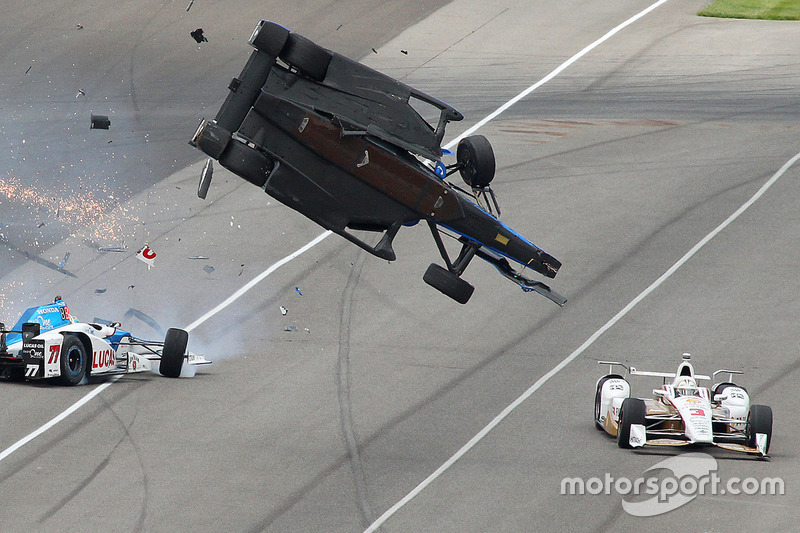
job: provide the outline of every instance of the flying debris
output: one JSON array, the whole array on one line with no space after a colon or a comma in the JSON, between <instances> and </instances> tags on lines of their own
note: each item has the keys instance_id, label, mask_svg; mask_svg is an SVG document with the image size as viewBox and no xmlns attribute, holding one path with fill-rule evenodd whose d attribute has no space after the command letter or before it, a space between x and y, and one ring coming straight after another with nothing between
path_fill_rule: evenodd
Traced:
<instances>
[{"instance_id":1,"label":"flying debris","mask_svg":"<svg viewBox=\"0 0 800 533\"><path fill-rule=\"evenodd\" d=\"M213 159L209 158L206 162L201 173L201 178L198 186L198 190L197 194L199 198L206 199L207 194L213 174Z\"/></svg>"},{"instance_id":2,"label":"flying debris","mask_svg":"<svg viewBox=\"0 0 800 533\"><path fill-rule=\"evenodd\" d=\"M96 115L92 114L91 116L90 129L100 129L109 130L111 122L108 116L102 115Z\"/></svg>"},{"instance_id":3,"label":"flying debris","mask_svg":"<svg viewBox=\"0 0 800 533\"><path fill-rule=\"evenodd\" d=\"M194 38L197 43L208 42L208 39L204 36L202 27L190 32L190 35Z\"/></svg>"},{"instance_id":4,"label":"flying debris","mask_svg":"<svg viewBox=\"0 0 800 533\"><path fill-rule=\"evenodd\" d=\"M145 245L136 253L136 257L140 260L147 264L148 270L154 266L154 261L156 256L156 252L151 249L149 245Z\"/></svg>"}]
</instances>

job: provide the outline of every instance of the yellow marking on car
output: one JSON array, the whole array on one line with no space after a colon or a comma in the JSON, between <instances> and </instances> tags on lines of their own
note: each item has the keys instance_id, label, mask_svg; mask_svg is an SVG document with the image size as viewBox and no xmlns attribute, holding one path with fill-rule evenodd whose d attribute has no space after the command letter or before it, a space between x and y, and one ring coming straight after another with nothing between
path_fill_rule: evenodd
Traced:
<instances>
[{"instance_id":1,"label":"yellow marking on car","mask_svg":"<svg viewBox=\"0 0 800 533\"><path fill-rule=\"evenodd\" d=\"M503 245L505 245L509 242L509 238L505 236L500 233L499 232L495 238L495 240Z\"/></svg>"}]
</instances>

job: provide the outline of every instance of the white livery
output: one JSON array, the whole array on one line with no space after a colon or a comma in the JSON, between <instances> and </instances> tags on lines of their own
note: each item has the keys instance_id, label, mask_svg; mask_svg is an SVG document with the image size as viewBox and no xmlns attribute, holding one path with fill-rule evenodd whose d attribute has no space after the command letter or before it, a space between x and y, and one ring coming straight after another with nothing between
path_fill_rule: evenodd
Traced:
<instances>
[{"instance_id":1,"label":"white livery","mask_svg":"<svg viewBox=\"0 0 800 533\"><path fill-rule=\"evenodd\" d=\"M695 374L689 354L685 354L675 373L638 371L619 362L601 360L599 364L609 364L609 373L598 380L596 388L594 417L596 427L616 437L619 447L710 445L766 457L770 447L772 431L772 412L770 407L763 405L751 405L749 395L745 389L729 381L715 384L711 389L697 385L699 380L710 380L720 374L741 374L735 370L718 370L710 376ZM660 377L663 381L661 387L653 390L653 398L632 398L630 384L622 375L612 373L614 365L625 368L630 375Z\"/></svg>"},{"instance_id":2,"label":"white livery","mask_svg":"<svg viewBox=\"0 0 800 533\"><path fill-rule=\"evenodd\" d=\"M87 376L152 371L156 370L166 377L178 377L182 375L194 375L195 366L211 363L202 356L187 352L188 334L185 330L174 328L168 329L164 342L141 339L121 329L119 324L105 324L81 323L71 316L69 309L64 301L58 298L51 304L28 308L9 331L0 323L0 376L16 380L31 380L52 378L63 385L77 385Z\"/></svg>"}]
</instances>

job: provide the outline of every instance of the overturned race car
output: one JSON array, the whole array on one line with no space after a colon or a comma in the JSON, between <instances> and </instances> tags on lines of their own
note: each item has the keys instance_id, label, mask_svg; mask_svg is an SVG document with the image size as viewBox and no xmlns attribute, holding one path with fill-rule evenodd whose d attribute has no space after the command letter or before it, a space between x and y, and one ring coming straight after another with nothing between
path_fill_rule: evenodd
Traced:
<instances>
[{"instance_id":1,"label":"overturned race car","mask_svg":"<svg viewBox=\"0 0 800 533\"><path fill-rule=\"evenodd\" d=\"M553 279L562 263L499 220L500 210L490 184L497 169L493 149L485 136L475 135L461 139L455 154L441 147L447 123L464 119L462 114L450 105L360 63L326 49L276 23L261 20L248 42L255 48L238 78L232 80L227 98L213 120L203 120L189 143L210 157L201 175L197 196L206 198L213 173L212 160L324 227L382 259L394 260L393 239L402 227L426 221L445 266L431 263L422 280L462 304L468 301L475 288L461 277L474 256L486 261L525 291L539 293L561 306L567 300L544 283L528 277L531 270ZM455 258L445 248L442 235L454 238L462 247ZM469 190L457 187L444 179L458 170ZM443 155L455 155L456 163L445 165ZM353 232L373 232L373 240Z\"/></svg>"},{"instance_id":2,"label":"overturned race car","mask_svg":"<svg viewBox=\"0 0 800 533\"><path fill-rule=\"evenodd\" d=\"M81 323L70 314L69 308L63 300L57 298L53 303L29 308L21 316L14 326L8 329L0 322L0 377L19 381L51 378L62 385L77 385L87 376L155 371L167 377L192 376L198 365L211 364L202 356L187 352L188 334L185 330L174 328L168 329L164 342L141 339L119 328L119 324Z\"/></svg>"},{"instance_id":3,"label":"overturned race car","mask_svg":"<svg viewBox=\"0 0 800 533\"><path fill-rule=\"evenodd\" d=\"M735 370L717 370L711 376L695 374L689 354L685 354L675 373L639 371L616 361L598 361L609 366L609 373L598 380L595 394L594 420L596 427L616 438L621 448L652 446L713 445L724 449L767 457L771 442L773 417L770 406L751 404L747 390L729 381L714 384L711 390L697 385L697 380L709 380L721 374L742 374ZM654 399L631 398L630 383L621 375L612 373L614 365L625 368L630 375L660 377L663 381L662 387L653 390Z\"/></svg>"}]
</instances>

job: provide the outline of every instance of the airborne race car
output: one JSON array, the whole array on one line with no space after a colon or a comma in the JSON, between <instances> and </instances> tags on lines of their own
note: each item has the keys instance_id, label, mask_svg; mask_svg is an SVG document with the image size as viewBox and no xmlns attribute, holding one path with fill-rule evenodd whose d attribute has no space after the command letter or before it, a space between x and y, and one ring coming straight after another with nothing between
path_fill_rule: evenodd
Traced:
<instances>
[{"instance_id":1,"label":"airborne race car","mask_svg":"<svg viewBox=\"0 0 800 533\"><path fill-rule=\"evenodd\" d=\"M490 142L482 135L467 136L458 144L455 163L446 167L441 158L450 152L440 148L447 123L464 119L454 107L364 65L322 47L276 23L261 20L248 42L255 48L239 76L231 81L227 98L213 120L203 120L190 142L224 167L325 228L336 233L378 257L391 261L396 258L392 243L399 229L425 219L445 266L430 264L422 280L463 305L475 290L461 276L474 256L491 263L503 275L527 291L538 292L561 306L567 300L545 284L527 277L532 270L553 279L562 263L497 219L500 211L490 185L497 167ZM205 199L213 172L210 158L202 173L197 195ZM452 259L443 243L442 234L455 238L461 245L459 255ZM443 179L458 170L471 191L456 187ZM376 245L352 232L356 230L381 235Z\"/></svg>"},{"instance_id":2,"label":"airborne race car","mask_svg":"<svg viewBox=\"0 0 800 533\"><path fill-rule=\"evenodd\" d=\"M158 371L166 377L179 377L184 369L211 363L202 356L186 352L188 333L182 329L169 328L164 342L143 340L113 325L82 323L71 316L68 306L59 297L52 303L27 309L10 331L0 322L0 376L15 380L52 378L63 385L76 385L89 375L119 374L156 370L153 362L159 362Z\"/></svg>"},{"instance_id":3,"label":"airborne race car","mask_svg":"<svg viewBox=\"0 0 800 533\"><path fill-rule=\"evenodd\" d=\"M772 425L772 409L764 405L752 405L745 389L728 381L716 384L710 389L697 386L697 380L711 380L710 376L695 374L689 354L685 354L675 373L638 371L619 362L598 361L609 366L609 373L597 381L594 414L595 425L616 438L619 446L623 448L651 446L713 445L722 448L766 457L771 443ZM654 399L630 398L630 384L621 375L611 373L614 366L622 366L632 375L662 377L662 387L653 390ZM719 370L712 374L728 373L730 378L741 371Z\"/></svg>"}]
</instances>

